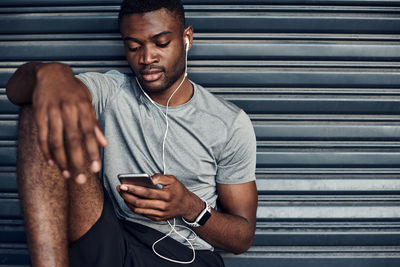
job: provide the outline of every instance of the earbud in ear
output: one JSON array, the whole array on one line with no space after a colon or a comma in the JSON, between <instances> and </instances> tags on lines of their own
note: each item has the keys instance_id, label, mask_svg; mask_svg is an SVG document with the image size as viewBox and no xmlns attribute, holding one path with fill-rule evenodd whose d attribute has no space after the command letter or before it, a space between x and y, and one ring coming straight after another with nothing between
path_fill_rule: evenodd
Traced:
<instances>
[{"instance_id":1,"label":"earbud in ear","mask_svg":"<svg viewBox=\"0 0 400 267\"><path fill-rule=\"evenodd\" d=\"M190 39L186 38L186 42L185 46L186 52L188 51L189 47L189 40Z\"/></svg>"}]
</instances>

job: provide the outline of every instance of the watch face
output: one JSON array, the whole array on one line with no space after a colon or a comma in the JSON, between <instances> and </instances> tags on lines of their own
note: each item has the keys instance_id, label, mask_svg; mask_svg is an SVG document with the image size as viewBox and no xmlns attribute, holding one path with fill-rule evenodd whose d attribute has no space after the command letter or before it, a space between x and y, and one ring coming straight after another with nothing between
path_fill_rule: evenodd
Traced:
<instances>
[{"instance_id":1,"label":"watch face","mask_svg":"<svg viewBox=\"0 0 400 267\"><path fill-rule=\"evenodd\" d=\"M199 225L204 225L211 216L211 213L208 211L206 211L202 217L201 217L199 221L198 220Z\"/></svg>"},{"instance_id":2,"label":"watch face","mask_svg":"<svg viewBox=\"0 0 400 267\"><path fill-rule=\"evenodd\" d=\"M198 227L204 225L208 220L211 216L211 208L208 204L204 199L202 199L204 202L206 207L205 208L196 219L194 222L187 222L182 216L182 219L185 223L191 227Z\"/></svg>"}]
</instances>

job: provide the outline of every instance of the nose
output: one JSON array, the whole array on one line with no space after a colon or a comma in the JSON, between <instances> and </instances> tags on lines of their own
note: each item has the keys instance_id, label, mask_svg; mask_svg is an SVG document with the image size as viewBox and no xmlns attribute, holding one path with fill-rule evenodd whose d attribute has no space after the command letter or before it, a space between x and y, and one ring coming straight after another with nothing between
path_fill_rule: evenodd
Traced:
<instances>
[{"instance_id":1,"label":"nose","mask_svg":"<svg viewBox=\"0 0 400 267\"><path fill-rule=\"evenodd\" d=\"M139 63L141 64L148 65L159 62L158 61L158 57L156 49L154 49L147 45L145 45L141 50L140 61Z\"/></svg>"}]
</instances>

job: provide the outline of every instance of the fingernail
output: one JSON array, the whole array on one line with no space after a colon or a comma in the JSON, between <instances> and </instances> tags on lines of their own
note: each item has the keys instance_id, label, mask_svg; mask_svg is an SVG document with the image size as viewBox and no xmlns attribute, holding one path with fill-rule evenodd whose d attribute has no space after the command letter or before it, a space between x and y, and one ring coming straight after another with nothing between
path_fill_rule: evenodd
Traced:
<instances>
[{"instance_id":1,"label":"fingernail","mask_svg":"<svg viewBox=\"0 0 400 267\"><path fill-rule=\"evenodd\" d=\"M100 163L97 161L93 161L91 164L91 171L96 173L100 171Z\"/></svg>"},{"instance_id":2,"label":"fingernail","mask_svg":"<svg viewBox=\"0 0 400 267\"><path fill-rule=\"evenodd\" d=\"M126 185L122 185L121 184L120 189L124 191L128 191L128 187Z\"/></svg>"},{"instance_id":3,"label":"fingernail","mask_svg":"<svg viewBox=\"0 0 400 267\"><path fill-rule=\"evenodd\" d=\"M66 178L70 178L71 176L69 171L65 170L62 172L62 175Z\"/></svg>"},{"instance_id":4,"label":"fingernail","mask_svg":"<svg viewBox=\"0 0 400 267\"><path fill-rule=\"evenodd\" d=\"M86 182L86 176L84 174L80 174L76 177L76 181L78 184L82 184Z\"/></svg>"},{"instance_id":5,"label":"fingernail","mask_svg":"<svg viewBox=\"0 0 400 267\"><path fill-rule=\"evenodd\" d=\"M54 161L52 160L48 160L48 163L50 166L54 166Z\"/></svg>"}]
</instances>

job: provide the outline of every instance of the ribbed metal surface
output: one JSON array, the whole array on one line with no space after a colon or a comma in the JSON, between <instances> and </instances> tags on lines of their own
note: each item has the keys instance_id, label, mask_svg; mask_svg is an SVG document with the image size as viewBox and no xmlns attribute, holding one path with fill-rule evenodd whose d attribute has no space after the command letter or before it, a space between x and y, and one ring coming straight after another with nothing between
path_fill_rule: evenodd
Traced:
<instances>
[{"instance_id":1,"label":"ribbed metal surface","mask_svg":"<svg viewBox=\"0 0 400 267\"><path fill-rule=\"evenodd\" d=\"M258 140L257 179L259 194L258 224L254 245L247 253L238 256L222 253L228 266L293 266L318 267L342 266L365 267L400 266L400 11L400 1L340 0L282 0L278 1L256 0L186 0L187 22L194 25L195 43L189 55L189 76L195 81L243 108L251 116ZM19 65L30 60L63 61L73 66L75 72L90 71L105 71L113 68L128 73L129 69L124 59L124 53L119 39L116 17L120 0L2 0L0 4L0 266L28 265L28 257L17 193L15 172L17 121L18 108L7 101L4 88L8 79Z\"/></svg>"}]
</instances>

